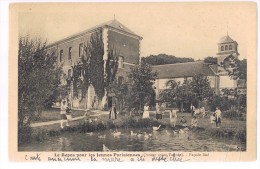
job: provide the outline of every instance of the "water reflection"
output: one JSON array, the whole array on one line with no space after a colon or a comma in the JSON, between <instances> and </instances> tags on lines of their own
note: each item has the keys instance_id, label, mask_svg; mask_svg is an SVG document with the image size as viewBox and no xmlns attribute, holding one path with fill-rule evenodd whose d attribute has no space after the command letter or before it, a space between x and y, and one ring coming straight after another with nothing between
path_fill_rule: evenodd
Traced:
<instances>
[{"instance_id":1,"label":"water reflection","mask_svg":"<svg viewBox=\"0 0 260 169\"><path fill-rule=\"evenodd\" d=\"M210 138L207 136L196 135L190 131L185 132L183 133L175 131L169 130L156 131L152 131L152 129L143 131L130 129L128 130L121 130L116 134L110 131L97 132L85 133L65 133L60 136L56 137L51 137L41 143L37 142L32 143L25 145L19 146L19 151L103 151L104 146L112 151L237 151L235 144L230 146L231 142L223 142ZM239 145L244 150L246 145Z\"/></svg>"}]
</instances>

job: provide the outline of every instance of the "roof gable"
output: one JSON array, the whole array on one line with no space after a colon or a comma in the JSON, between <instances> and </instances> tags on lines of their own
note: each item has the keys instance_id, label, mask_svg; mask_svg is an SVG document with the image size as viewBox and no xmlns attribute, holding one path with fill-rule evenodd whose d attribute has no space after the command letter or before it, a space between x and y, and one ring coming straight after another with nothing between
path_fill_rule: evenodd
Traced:
<instances>
[{"instance_id":1,"label":"roof gable","mask_svg":"<svg viewBox=\"0 0 260 169\"><path fill-rule=\"evenodd\" d=\"M225 36L221 38L219 43L227 43L236 42L228 35L226 36Z\"/></svg>"},{"instance_id":2,"label":"roof gable","mask_svg":"<svg viewBox=\"0 0 260 169\"><path fill-rule=\"evenodd\" d=\"M209 67L209 65L201 61L197 62L191 62L172 64L160 65L152 66L154 72L158 71L158 78L173 78L188 77L192 77L196 75L200 74L204 76L216 76L215 72Z\"/></svg>"},{"instance_id":3,"label":"roof gable","mask_svg":"<svg viewBox=\"0 0 260 169\"><path fill-rule=\"evenodd\" d=\"M139 36L118 21L114 19L104 23L98 25L83 31L76 34L74 34L72 35L55 42L54 42L47 46L50 47L58 43L59 43L76 38L83 35L87 34L91 32L93 32L97 30L99 30L106 27L115 29L125 33L133 35L140 39L142 39L143 38Z\"/></svg>"}]
</instances>

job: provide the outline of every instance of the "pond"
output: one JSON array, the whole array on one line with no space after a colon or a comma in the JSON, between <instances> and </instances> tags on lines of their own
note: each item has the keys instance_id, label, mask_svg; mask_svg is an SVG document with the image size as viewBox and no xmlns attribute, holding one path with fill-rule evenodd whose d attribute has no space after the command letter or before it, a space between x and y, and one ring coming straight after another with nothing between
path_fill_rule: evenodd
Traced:
<instances>
[{"instance_id":1,"label":"pond","mask_svg":"<svg viewBox=\"0 0 260 169\"><path fill-rule=\"evenodd\" d=\"M120 129L117 134L113 134L113 131L109 130L104 131L100 132L82 133L74 132L76 133L64 133L61 135L54 137L50 137L42 142L33 142L28 144L20 145L19 147L19 151L165 151L163 152L172 151L209 151L207 152L214 151L224 152L231 151L245 151L246 147L244 144L240 145L232 140L227 140L223 139L219 140L211 138L205 135L201 135L196 132L188 131L183 132L168 130L167 129L160 131L147 130L125 129Z\"/></svg>"}]
</instances>

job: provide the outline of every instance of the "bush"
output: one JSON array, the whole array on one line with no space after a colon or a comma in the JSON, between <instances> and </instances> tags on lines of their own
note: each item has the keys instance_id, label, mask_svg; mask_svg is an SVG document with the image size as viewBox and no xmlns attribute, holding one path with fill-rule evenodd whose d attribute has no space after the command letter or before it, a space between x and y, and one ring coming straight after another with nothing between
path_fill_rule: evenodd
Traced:
<instances>
[{"instance_id":1,"label":"bush","mask_svg":"<svg viewBox=\"0 0 260 169\"><path fill-rule=\"evenodd\" d=\"M233 109L229 110L228 110L222 113L223 117L231 119L241 119L242 117L242 113L240 111Z\"/></svg>"},{"instance_id":2,"label":"bush","mask_svg":"<svg viewBox=\"0 0 260 169\"><path fill-rule=\"evenodd\" d=\"M18 144L23 143L27 143L31 141L32 131L31 127L28 125L24 126L23 127L18 129Z\"/></svg>"},{"instance_id":3,"label":"bush","mask_svg":"<svg viewBox=\"0 0 260 169\"><path fill-rule=\"evenodd\" d=\"M217 106L218 107L219 107L221 111L225 111L230 109L231 105L230 104L230 100L229 102L228 98L224 97L221 97L217 95L213 96L209 101L209 105L210 111L215 111Z\"/></svg>"}]
</instances>

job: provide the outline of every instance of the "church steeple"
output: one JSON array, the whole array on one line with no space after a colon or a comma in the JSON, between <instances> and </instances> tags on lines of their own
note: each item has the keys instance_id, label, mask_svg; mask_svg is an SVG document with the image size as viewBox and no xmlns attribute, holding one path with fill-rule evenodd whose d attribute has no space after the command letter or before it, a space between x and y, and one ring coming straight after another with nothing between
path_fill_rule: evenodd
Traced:
<instances>
[{"instance_id":1,"label":"church steeple","mask_svg":"<svg viewBox=\"0 0 260 169\"><path fill-rule=\"evenodd\" d=\"M238 49L237 50L238 43L231 38L228 34L228 29L227 31L227 35L221 38L219 43L218 44L218 51L217 55L218 61L219 66L222 62L223 64L224 59L230 55L235 55L233 56L237 57L239 56Z\"/></svg>"}]
</instances>

